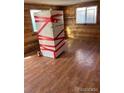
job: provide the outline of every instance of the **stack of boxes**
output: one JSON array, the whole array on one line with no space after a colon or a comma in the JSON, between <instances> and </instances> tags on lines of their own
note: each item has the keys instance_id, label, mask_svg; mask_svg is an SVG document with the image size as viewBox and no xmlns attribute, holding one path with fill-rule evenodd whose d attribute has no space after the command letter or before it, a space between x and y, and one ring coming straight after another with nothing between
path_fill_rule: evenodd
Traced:
<instances>
[{"instance_id":1,"label":"stack of boxes","mask_svg":"<svg viewBox=\"0 0 124 93\"><path fill-rule=\"evenodd\" d=\"M64 31L64 26L63 15L63 11L51 10L44 10L34 13L35 22L37 26L38 30L37 32L38 34L39 43L42 55L48 57L55 58L59 56L64 50L65 46L65 43L64 38L65 40Z\"/></svg>"}]
</instances>

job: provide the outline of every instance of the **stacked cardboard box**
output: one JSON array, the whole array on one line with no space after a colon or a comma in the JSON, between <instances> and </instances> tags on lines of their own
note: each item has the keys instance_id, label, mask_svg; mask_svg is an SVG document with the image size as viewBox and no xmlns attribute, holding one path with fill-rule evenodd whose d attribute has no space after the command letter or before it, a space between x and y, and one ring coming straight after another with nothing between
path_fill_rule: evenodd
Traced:
<instances>
[{"instance_id":1,"label":"stacked cardboard box","mask_svg":"<svg viewBox=\"0 0 124 93\"><path fill-rule=\"evenodd\" d=\"M49 10L44 10L34 13L35 23L37 24L38 32L37 30L39 42L42 55L48 57L54 58L58 57L64 50L65 44L64 38L65 40L64 31L64 26L63 15L63 11L51 10L53 11Z\"/></svg>"}]
</instances>

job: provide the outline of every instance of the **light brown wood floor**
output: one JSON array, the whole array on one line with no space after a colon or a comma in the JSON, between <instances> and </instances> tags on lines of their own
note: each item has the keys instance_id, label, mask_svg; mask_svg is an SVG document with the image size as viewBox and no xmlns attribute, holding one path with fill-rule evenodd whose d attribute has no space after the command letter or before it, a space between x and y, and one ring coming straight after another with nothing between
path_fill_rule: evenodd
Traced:
<instances>
[{"instance_id":1,"label":"light brown wood floor","mask_svg":"<svg viewBox=\"0 0 124 93\"><path fill-rule=\"evenodd\" d=\"M25 93L99 93L100 88L99 90L100 85L99 82L100 78L99 73L100 75L99 67L100 69L99 50L99 42L95 41L91 41L73 40L67 40L66 43L66 50L59 58L55 59L53 59L45 57L39 57L36 55L32 55L24 58L25 64L24 68L25 76L25 84L24 89L25 87Z\"/></svg>"}]
</instances>

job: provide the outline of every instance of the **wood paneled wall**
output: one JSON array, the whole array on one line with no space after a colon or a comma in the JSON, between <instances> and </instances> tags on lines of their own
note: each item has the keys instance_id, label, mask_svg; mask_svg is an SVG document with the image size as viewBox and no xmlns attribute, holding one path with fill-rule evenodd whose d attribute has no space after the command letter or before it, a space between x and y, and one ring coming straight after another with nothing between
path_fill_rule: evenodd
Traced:
<instances>
[{"instance_id":1,"label":"wood paneled wall","mask_svg":"<svg viewBox=\"0 0 124 93\"><path fill-rule=\"evenodd\" d=\"M100 36L100 6L99 2L100 4L99 0L97 1L95 1L83 3L78 4L65 7L64 8L65 16L64 14L65 18L64 16L65 26L65 30L67 34L67 37L71 38L80 39L90 39L88 40L94 39L99 40ZM97 13L97 23L95 24L83 24L85 25L81 24L76 24L76 8L78 7L93 6L91 5L96 5L98 6Z\"/></svg>"},{"instance_id":2,"label":"wood paneled wall","mask_svg":"<svg viewBox=\"0 0 124 93\"><path fill-rule=\"evenodd\" d=\"M39 50L38 40L36 35L37 34L33 32L32 24L31 22L30 9L48 9L52 8L54 11L54 9L59 10L64 10L64 18L65 30L66 36L70 38L81 39L95 39L99 40L100 34L100 9L99 11L100 7L99 0L98 1L83 3L78 4L69 6L61 7L63 6L53 6L49 5L33 4L29 4L25 3L24 6L24 52L25 54L30 52ZM94 5L98 5L97 20L97 24L91 25L80 25L76 24L76 8L79 7L87 6L91 6Z\"/></svg>"},{"instance_id":3,"label":"wood paneled wall","mask_svg":"<svg viewBox=\"0 0 124 93\"><path fill-rule=\"evenodd\" d=\"M38 40L37 37L36 33L33 32L32 23L31 22L30 9L48 9L52 8L53 9L60 9L60 7L56 6L45 5L33 4L26 4L25 2L24 7L24 52L25 54L30 52L39 50Z\"/></svg>"}]
</instances>

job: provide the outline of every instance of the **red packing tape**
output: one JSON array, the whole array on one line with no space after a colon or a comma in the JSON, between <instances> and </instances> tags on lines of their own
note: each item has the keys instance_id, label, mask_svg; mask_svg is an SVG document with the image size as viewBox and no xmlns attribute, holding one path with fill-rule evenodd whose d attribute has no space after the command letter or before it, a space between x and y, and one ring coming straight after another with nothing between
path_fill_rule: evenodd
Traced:
<instances>
[{"instance_id":1,"label":"red packing tape","mask_svg":"<svg viewBox=\"0 0 124 93\"><path fill-rule=\"evenodd\" d=\"M45 23L44 22L43 27L42 25L38 31L38 35L46 25L50 22L57 22L61 19L53 18L55 17L62 16L62 14L54 14L56 15L52 15L51 17L44 17L34 16L35 20L35 22L39 22L40 19L43 19ZM38 21L38 19L39 19L39 20Z\"/></svg>"},{"instance_id":2,"label":"red packing tape","mask_svg":"<svg viewBox=\"0 0 124 93\"><path fill-rule=\"evenodd\" d=\"M52 15L51 17L44 17L34 16L35 18L35 22L45 22L40 28L38 31L38 39L41 40L51 40L49 41L57 40L61 39L61 40L58 44L53 46L49 45L41 44L40 45L41 50L47 50L53 52L54 56L55 59L56 55L55 53L66 43L63 43L57 50L53 50L45 47L56 47L61 44L61 42L66 38L64 37L59 37L60 35L63 31L63 30L54 38L49 37L40 35L39 34L43 29L49 22L57 22L61 19L53 18L55 17L62 16L62 14L54 14L56 15ZM61 28L63 27L59 27L57 28ZM41 21L41 19L42 19L42 20Z\"/></svg>"}]
</instances>

